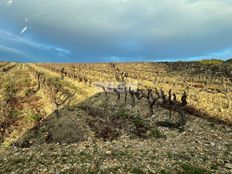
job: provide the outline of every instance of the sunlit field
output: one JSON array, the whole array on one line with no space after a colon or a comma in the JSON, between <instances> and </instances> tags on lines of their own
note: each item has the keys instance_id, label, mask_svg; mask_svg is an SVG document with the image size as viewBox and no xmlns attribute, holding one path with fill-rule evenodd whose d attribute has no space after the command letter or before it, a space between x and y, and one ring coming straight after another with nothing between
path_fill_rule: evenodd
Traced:
<instances>
[{"instance_id":1,"label":"sunlit field","mask_svg":"<svg viewBox=\"0 0 232 174\"><path fill-rule=\"evenodd\" d=\"M229 61L225 62L219 61L202 61L200 62L153 63L109 63L87 64L54 64L48 63L44 64L1 62L0 104L1 148L0 165L4 174L12 171L30 173L35 171L39 173L54 173L58 171L68 173L192 173L230 173L231 169L230 165L232 145L231 135L232 111L231 105L232 89L231 80L232 66Z\"/></svg>"}]
</instances>

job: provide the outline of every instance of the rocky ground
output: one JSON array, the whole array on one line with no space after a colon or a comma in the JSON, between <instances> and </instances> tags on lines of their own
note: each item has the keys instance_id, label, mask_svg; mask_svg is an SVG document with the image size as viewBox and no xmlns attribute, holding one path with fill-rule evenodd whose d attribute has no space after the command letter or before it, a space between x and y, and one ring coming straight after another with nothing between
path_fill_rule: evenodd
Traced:
<instances>
[{"instance_id":1,"label":"rocky ground","mask_svg":"<svg viewBox=\"0 0 232 174\"><path fill-rule=\"evenodd\" d=\"M111 141L104 141L101 139L92 138L76 144L52 144L34 145L29 148L23 148L11 147L4 151L0 156L0 168L1 173L160 173L164 174L171 173L180 173L193 174L209 173L228 174L232 173L232 128L229 126L217 124L198 118L191 116L186 126L185 131L181 132L164 128L160 128L160 132L166 136L159 137L145 138L134 138L124 135Z\"/></svg>"}]
</instances>

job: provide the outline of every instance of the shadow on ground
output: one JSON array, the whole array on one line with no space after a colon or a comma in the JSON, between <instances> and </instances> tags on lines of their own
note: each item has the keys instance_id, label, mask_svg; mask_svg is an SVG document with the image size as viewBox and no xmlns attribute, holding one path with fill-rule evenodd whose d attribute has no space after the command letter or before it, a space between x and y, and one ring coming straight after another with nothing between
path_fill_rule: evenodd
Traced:
<instances>
[{"instance_id":1,"label":"shadow on ground","mask_svg":"<svg viewBox=\"0 0 232 174\"><path fill-rule=\"evenodd\" d=\"M69 144L76 143L90 139L114 140L123 135L127 135L131 138L139 138L143 139L154 138L160 138L167 139L167 134L159 129L156 123L161 121L175 124L180 119L178 114L172 112L172 119L169 118L169 110L159 106L155 106L155 113L153 117L149 117L149 110L146 105L147 105L145 100L138 101L135 107L130 106L132 102L129 98L126 103L122 100L117 101L117 96L113 94L97 93L97 94L74 106L66 107L55 112L46 118L37 123L33 128L29 130L12 145L25 148L36 145L55 143L64 144ZM206 119L211 117L205 113L201 113L195 109L188 106L185 110L187 120L194 119L193 113L197 113L197 116L203 115ZM214 124L219 124L219 121L214 119L208 119L209 123L213 128ZM185 128L180 130L179 129L175 130L177 134L184 131Z\"/></svg>"}]
</instances>

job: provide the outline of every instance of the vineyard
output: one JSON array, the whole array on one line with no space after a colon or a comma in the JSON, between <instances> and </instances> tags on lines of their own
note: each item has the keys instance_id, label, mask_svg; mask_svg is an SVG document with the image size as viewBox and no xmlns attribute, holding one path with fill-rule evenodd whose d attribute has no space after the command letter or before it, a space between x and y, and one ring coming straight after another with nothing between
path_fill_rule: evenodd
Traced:
<instances>
[{"instance_id":1,"label":"vineyard","mask_svg":"<svg viewBox=\"0 0 232 174\"><path fill-rule=\"evenodd\" d=\"M69 173L160 173L164 174L171 173L232 173L232 63L224 63L212 64L205 62L147 63L107 63L85 64L45 64L0 62L0 171L4 173L55 173L60 172Z\"/></svg>"}]
</instances>

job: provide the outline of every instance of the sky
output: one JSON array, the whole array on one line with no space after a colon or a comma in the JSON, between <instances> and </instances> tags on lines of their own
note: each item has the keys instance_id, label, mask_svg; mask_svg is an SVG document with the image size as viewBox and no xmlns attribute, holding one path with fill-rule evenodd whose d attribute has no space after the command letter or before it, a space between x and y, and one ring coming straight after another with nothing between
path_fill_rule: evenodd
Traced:
<instances>
[{"instance_id":1,"label":"sky","mask_svg":"<svg viewBox=\"0 0 232 174\"><path fill-rule=\"evenodd\" d=\"M232 0L0 0L0 61L39 62L109 62L164 61L175 61L179 60L186 61L214 58L223 59L232 58Z\"/></svg>"}]
</instances>

